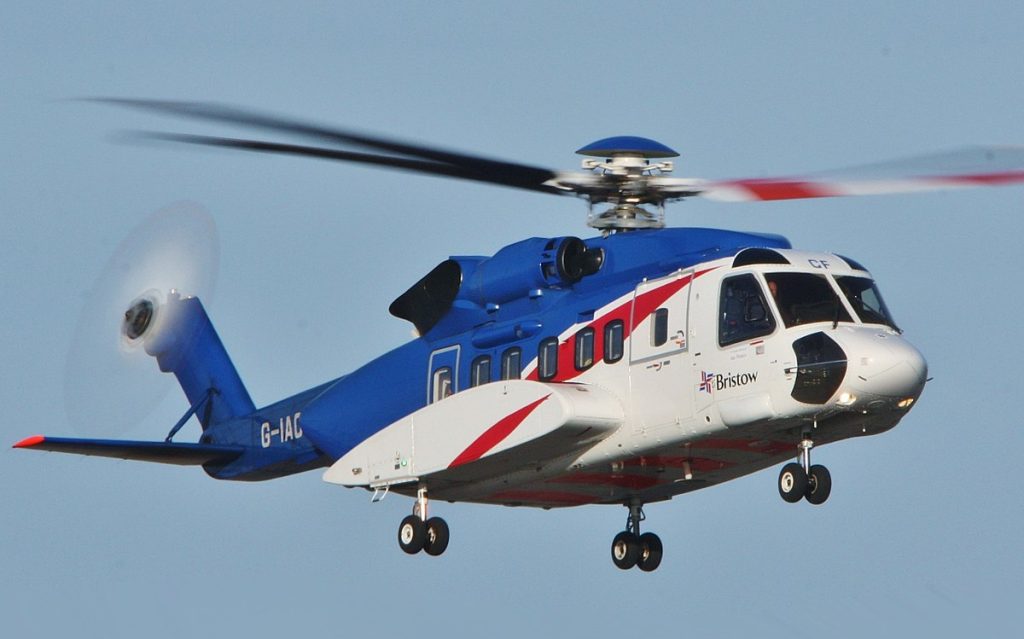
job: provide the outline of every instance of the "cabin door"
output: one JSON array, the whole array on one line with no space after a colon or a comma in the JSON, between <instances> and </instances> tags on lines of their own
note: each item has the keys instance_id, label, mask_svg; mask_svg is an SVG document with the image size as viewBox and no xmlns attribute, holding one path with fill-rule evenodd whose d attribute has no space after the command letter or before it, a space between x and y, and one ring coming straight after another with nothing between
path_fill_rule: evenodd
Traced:
<instances>
[{"instance_id":1,"label":"cabin door","mask_svg":"<svg viewBox=\"0 0 1024 639\"><path fill-rule=\"evenodd\" d=\"M666 429L679 429L681 421L692 415L692 395L688 392L689 382L687 322L690 287L692 272L679 272L666 277L642 282L636 287L633 302L630 340L630 391L633 432L658 437L669 435Z\"/></svg>"}]
</instances>

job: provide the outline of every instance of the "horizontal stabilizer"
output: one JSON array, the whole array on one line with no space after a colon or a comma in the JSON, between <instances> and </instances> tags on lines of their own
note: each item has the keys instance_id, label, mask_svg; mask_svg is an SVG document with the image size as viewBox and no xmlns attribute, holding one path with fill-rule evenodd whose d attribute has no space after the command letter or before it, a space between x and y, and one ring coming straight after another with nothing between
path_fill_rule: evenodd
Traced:
<instances>
[{"instance_id":1,"label":"horizontal stabilizer","mask_svg":"<svg viewBox=\"0 0 1024 639\"><path fill-rule=\"evenodd\" d=\"M18 448L114 458L180 465L200 465L212 462L226 463L240 456L244 451L244 447L203 444L88 439L33 436L14 444L13 448Z\"/></svg>"}]
</instances>

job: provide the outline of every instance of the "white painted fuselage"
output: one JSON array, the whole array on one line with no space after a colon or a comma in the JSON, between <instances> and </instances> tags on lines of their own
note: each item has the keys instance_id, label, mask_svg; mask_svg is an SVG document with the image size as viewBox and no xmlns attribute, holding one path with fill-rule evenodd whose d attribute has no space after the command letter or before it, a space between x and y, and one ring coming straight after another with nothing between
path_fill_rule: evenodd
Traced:
<instances>
[{"instance_id":1,"label":"white painted fuselage","mask_svg":"<svg viewBox=\"0 0 1024 639\"><path fill-rule=\"evenodd\" d=\"M434 499L551 507L598 503L652 502L735 478L798 456L800 442L810 437L816 446L851 437L884 432L899 422L920 395L928 372L923 357L890 322L882 304L861 288L871 275L835 255L779 249L786 262L737 265L734 257L711 261L655 279L639 281L634 291L610 302L559 335L558 366L577 365L573 375L543 382L540 357L527 364L521 380L495 381L436 401L381 430L346 454L324 474L331 483L412 494L427 485ZM619 356L605 331L616 318L627 327ZM595 352L589 355L576 342L596 336Z\"/></svg>"}]
</instances>

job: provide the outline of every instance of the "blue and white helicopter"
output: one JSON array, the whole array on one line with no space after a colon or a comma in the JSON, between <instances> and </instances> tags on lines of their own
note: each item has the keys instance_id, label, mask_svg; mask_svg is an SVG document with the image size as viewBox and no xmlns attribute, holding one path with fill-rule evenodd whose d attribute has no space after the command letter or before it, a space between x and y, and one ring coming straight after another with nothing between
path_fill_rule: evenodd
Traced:
<instances>
[{"instance_id":1,"label":"blue and white helicopter","mask_svg":"<svg viewBox=\"0 0 1024 639\"><path fill-rule=\"evenodd\" d=\"M797 178L708 180L669 178L674 150L639 136L607 138L581 148L583 172L561 172L385 139L222 106L196 103L103 99L110 103L169 115L254 128L315 142L319 146L155 132L146 136L176 142L356 162L584 198L591 208L587 224L601 232L596 238L531 238L508 245L490 257L450 256L394 300L389 312L414 324L418 337L346 375L264 407L255 406L197 297L177 286L142 286L123 299L123 322L110 322L115 348L141 350L178 379L191 407L162 442L34 436L14 447L202 467L214 479L260 481L321 468L325 482L372 491L375 502L391 492L415 498L412 513L400 522L397 539L403 552L441 555L449 545L449 525L428 510L431 500L550 508L595 504L625 505L629 516L610 546L615 566L652 571L662 562L663 544L653 532L641 532L645 505L783 464L777 486L784 501L823 504L829 497L832 479L826 467L811 463L811 449L851 437L881 433L895 426L915 404L928 380L924 356L903 337L866 267L841 255L795 249L781 236L664 225L664 203L690 197L743 201L875 194L1024 182L1024 148L975 148L844 172ZM203 429L198 443L174 442L173 435L194 416Z\"/></svg>"}]
</instances>

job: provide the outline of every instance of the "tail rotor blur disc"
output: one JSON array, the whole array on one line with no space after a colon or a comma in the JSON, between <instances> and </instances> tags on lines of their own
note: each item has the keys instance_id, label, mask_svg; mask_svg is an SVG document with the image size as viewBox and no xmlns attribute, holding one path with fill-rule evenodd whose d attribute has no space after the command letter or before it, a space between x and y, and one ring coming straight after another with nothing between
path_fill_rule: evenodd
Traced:
<instances>
[{"instance_id":1,"label":"tail rotor blur disc","mask_svg":"<svg viewBox=\"0 0 1024 639\"><path fill-rule=\"evenodd\" d=\"M113 436L122 434L140 423L174 386L173 379L160 373L156 361L144 353L142 334L157 329L161 305L172 292L209 301L214 289L219 258L218 237L214 220L201 205L191 202L178 202L157 210L132 230L119 245L85 297L78 319L75 335L68 355L64 385L65 410L72 429L80 434Z\"/></svg>"}]
</instances>

